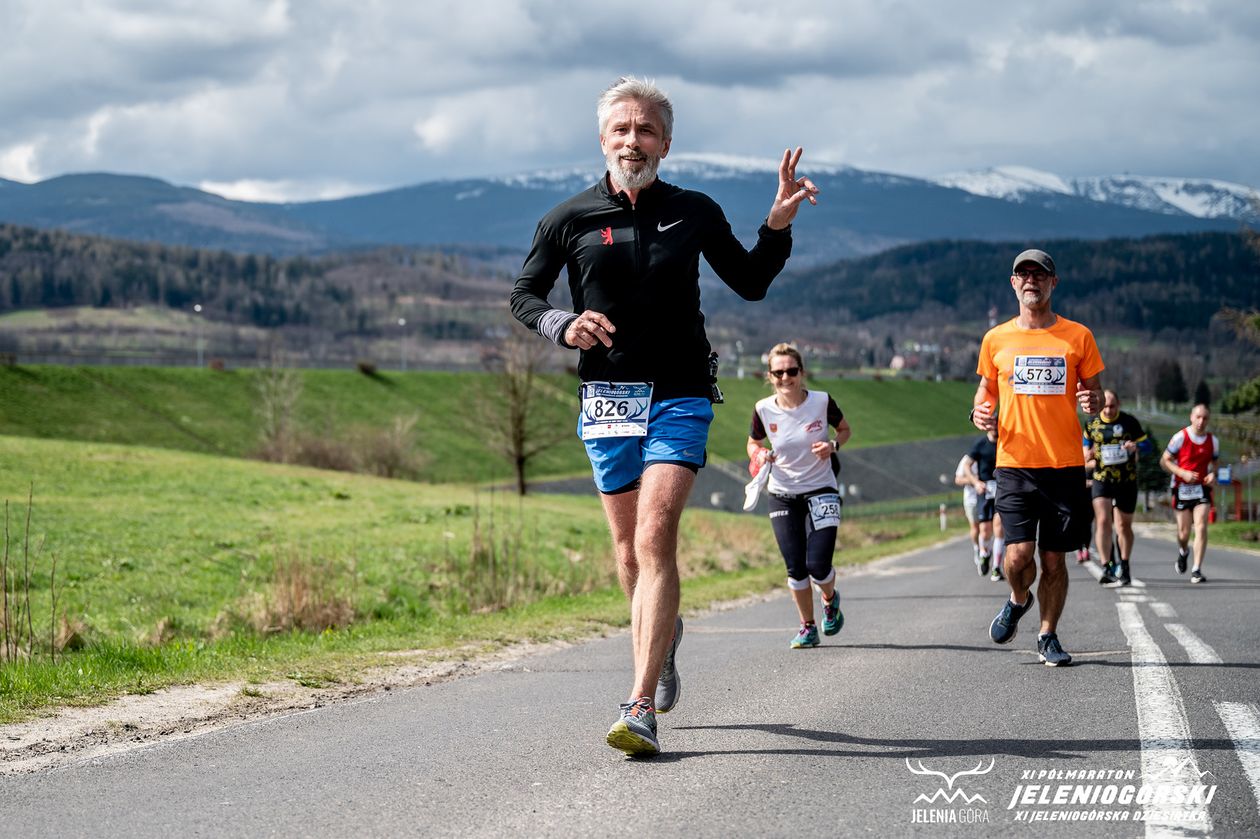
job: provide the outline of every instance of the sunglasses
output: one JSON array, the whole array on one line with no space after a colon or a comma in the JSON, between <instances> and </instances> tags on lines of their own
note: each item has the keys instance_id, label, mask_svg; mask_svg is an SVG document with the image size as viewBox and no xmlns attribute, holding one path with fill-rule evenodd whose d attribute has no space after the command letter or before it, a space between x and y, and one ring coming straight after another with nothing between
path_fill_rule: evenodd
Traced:
<instances>
[{"instance_id":1,"label":"sunglasses","mask_svg":"<svg viewBox=\"0 0 1260 839\"><path fill-rule=\"evenodd\" d=\"M777 379L785 376L794 377L798 376L800 372L800 367L794 366L778 370L769 370L769 375Z\"/></svg>"}]
</instances>

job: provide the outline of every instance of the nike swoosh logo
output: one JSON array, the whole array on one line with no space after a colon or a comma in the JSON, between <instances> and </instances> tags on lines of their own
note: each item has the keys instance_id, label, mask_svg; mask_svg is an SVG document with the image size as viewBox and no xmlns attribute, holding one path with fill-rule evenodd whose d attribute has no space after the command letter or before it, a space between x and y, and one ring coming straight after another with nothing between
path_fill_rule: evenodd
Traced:
<instances>
[{"instance_id":1,"label":"nike swoosh logo","mask_svg":"<svg viewBox=\"0 0 1260 839\"><path fill-rule=\"evenodd\" d=\"M666 225L662 225L659 221L657 227L658 232L664 232L673 227L681 223L682 221L681 219Z\"/></svg>"}]
</instances>

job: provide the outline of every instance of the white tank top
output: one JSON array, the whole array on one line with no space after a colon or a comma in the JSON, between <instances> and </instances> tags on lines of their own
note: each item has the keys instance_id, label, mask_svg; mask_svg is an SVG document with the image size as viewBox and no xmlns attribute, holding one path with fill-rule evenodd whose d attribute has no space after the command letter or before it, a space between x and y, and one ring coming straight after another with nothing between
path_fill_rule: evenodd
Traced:
<instances>
[{"instance_id":1,"label":"white tank top","mask_svg":"<svg viewBox=\"0 0 1260 839\"><path fill-rule=\"evenodd\" d=\"M794 495L820 489L837 489L837 480L832 470L830 457L820 459L810 450L813 442L830 440L827 418L830 398L826 392L809 390L803 403L795 408L789 409L778 406L773 395L756 402L755 410L769 439L776 458L767 484L770 493Z\"/></svg>"}]
</instances>

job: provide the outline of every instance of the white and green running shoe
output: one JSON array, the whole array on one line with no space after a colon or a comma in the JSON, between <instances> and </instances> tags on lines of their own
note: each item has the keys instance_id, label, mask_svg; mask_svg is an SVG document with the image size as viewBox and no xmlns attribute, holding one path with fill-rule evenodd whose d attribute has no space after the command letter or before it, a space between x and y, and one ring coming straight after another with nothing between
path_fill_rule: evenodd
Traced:
<instances>
[{"instance_id":1,"label":"white and green running shoe","mask_svg":"<svg viewBox=\"0 0 1260 839\"><path fill-rule=\"evenodd\" d=\"M652 706L652 697L643 696L631 703L620 704L621 716L611 727L606 737L608 745L623 752L628 756L635 757L651 756L659 753L655 712Z\"/></svg>"}]
</instances>

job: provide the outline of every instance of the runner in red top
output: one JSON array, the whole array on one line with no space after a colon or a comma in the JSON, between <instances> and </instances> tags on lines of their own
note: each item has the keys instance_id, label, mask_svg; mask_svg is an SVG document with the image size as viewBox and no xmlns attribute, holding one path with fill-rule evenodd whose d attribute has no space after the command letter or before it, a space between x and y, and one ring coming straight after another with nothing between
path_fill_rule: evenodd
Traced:
<instances>
[{"instance_id":1,"label":"runner in red top","mask_svg":"<svg viewBox=\"0 0 1260 839\"><path fill-rule=\"evenodd\" d=\"M1209 513L1212 507L1212 489L1216 481L1216 469L1219 456L1219 440L1207 431L1210 412L1206 405L1198 404L1192 408L1190 425L1173 435L1161 459L1161 467L1173 476L1173 499L1178 529L1177 535L1179 550L1174 566L1177 573L1185 573L1188 556L1188 544L1192 519L1194 527L1194 562L1190 583L1207 582L1201 570L1207 547L1207 526Z\"/></svg>"}]
</instances>

